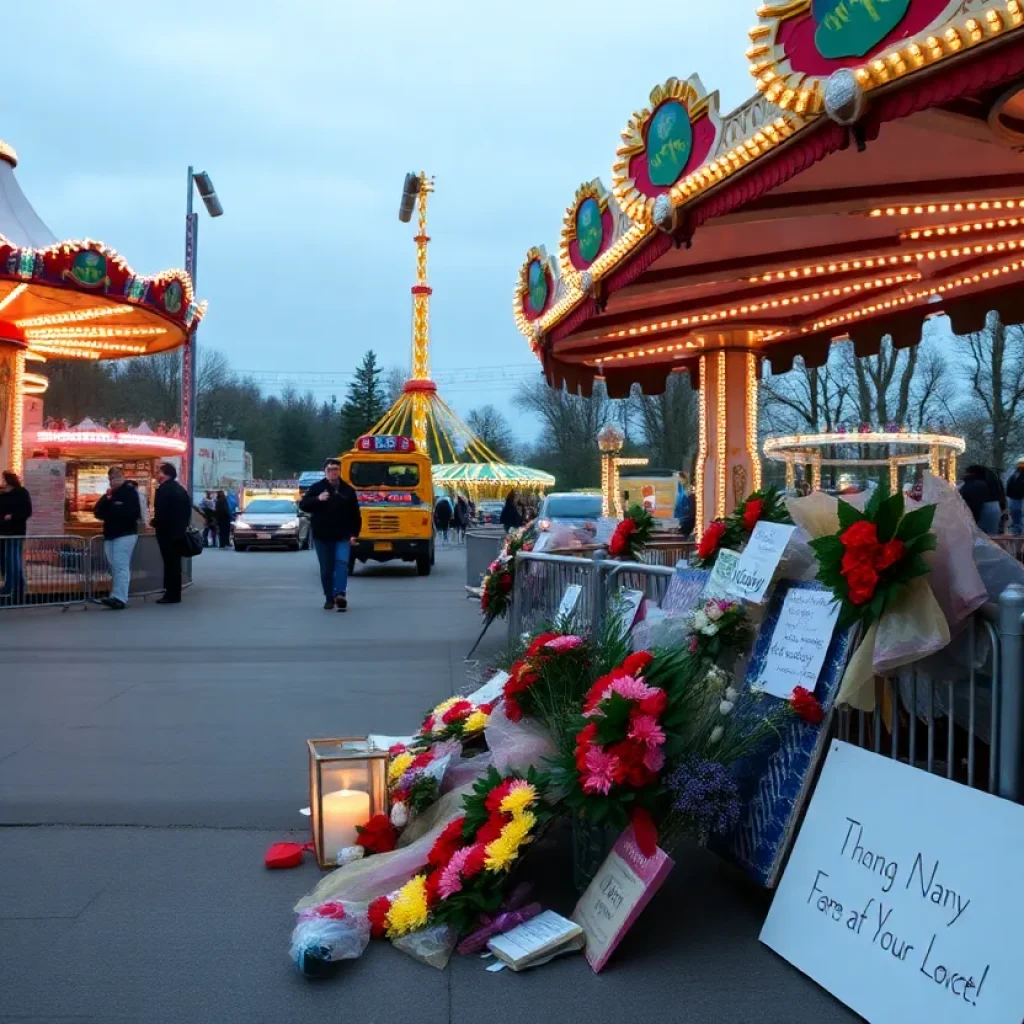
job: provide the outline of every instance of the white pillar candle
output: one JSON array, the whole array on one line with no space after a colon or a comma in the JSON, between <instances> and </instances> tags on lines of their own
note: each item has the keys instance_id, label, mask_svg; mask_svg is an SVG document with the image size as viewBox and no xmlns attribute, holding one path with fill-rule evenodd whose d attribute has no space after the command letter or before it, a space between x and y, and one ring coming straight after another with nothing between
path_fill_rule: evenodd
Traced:
<instances>
[{"instance_id":1,"label":"white pillar candle","mask_svg":"<svg viewBox=\"0 0 1024 1024\"><path fill-rule=\"evenodd\" d=\"M342 790L325 794L322 799L322 821L324 858L333 863L339 851L345 847L354 845L357 837L356 825L365 825L370 816L370 796L365 791Z\"/></svg>"}]
</instances>

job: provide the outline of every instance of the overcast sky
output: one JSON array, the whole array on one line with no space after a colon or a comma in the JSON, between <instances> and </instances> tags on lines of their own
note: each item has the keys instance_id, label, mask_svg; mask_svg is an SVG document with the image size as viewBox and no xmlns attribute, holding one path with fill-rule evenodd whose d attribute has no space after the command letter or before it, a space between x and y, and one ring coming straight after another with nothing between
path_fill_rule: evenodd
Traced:
<instances>
[{"instance_id":1,"label":"overcast sky","mask_svg":"<svg viewBox=\"0 0 1024 1024\"><path fill-rule=\"evenodd\" d=\"M99 7L66 0L6 5L4 13L4 85L0 93L0 136L19 150L18 180L42 218L59 237L100 238L145 273L181 264L186 167L209 171L226 210L217 222L201 217L197 290L211 305L198 339L223 351L237 369L268 371L347 371L372 346L386 365L408 365L414 230L396 219L404 172L424 169L438 178L430 215L433 369L535 366L511 316L513 281L528 246L542 243L555 253L564 210L579 183L599 175L607 185L621 128L657 82L698 72L707 88L720 90L723 113L754 92L744 53L754 0L721 0L696 12L678 0L648 0L640 6L596 0L560 0L545 4L312 0L148 3L111 0ZM504 385L452 387L449 398L461 413L490 400L508 412L521 436L534 433L509 404L516 375L510 368Z\"/></svg>"}]
</instances>

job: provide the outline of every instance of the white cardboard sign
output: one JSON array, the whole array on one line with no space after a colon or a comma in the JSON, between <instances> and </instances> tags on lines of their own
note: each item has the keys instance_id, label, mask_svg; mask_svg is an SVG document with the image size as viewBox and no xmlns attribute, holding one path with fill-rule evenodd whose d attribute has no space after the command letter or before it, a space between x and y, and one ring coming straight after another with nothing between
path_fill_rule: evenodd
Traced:
<instances>
[{"instance_id":1,"label":"white cardboard sign","mask_svg":"<svg viewBox=\"0 0 1024 1024\"><path fill-rule=\"evenodd\" d=\"M790 538L796 526L760 521L756 525L736 567L732 585L734 595L755 604L763 601Z\"/></svg>"},{"instance_id":2,"label":"white cardboard sign","mask_svg":"<svg viewBox=\"0 0 1024 1024\"><path fill-rule=\"evenodd\" d=\"M555 619L556 623L564 622L571 619L575 612L582 594L582 586L578 584L570 584L566 586Z\"/></svg>"},{"instance_id":3,"label":"white cardboard sign","mask_svg":"<svg viewBox=\"0 0 1024 1024\"><path fill-rule=\"evenodd\" d=\"M741 557L739 553L731 549L723 548L719 551L702 596L704 600L717 599L726 599L732 596L732 587L737 566Z\"/></svg>"},{"instance_id":4,"label":"white cardboard sign","mask_svg":"<svg viewBox=\"0 0 1024 1024\"><path fill-rule=\"evenodd\" d=\"M840 608L830 591L798 588L793 587L786 593L757 684L770 694L785 699L790 697L795 687L802 686L813 693L834 631Z\"/></svg>"},{"instance_id":5,"label":"white cardboard sign","mask_svg":"<svg viewBox=\"0 0 1024 1024\"><path fill-rule=\"evenodd\" d=\"M1020 1024L1024 1013L1024 986L1017 923L1024 908L1024 875L1020 870L1020 852L1024 847L1024 807L841 742L834 740L760 939L873 1024L961 1024Z\"/></svg>"}]
</instances>

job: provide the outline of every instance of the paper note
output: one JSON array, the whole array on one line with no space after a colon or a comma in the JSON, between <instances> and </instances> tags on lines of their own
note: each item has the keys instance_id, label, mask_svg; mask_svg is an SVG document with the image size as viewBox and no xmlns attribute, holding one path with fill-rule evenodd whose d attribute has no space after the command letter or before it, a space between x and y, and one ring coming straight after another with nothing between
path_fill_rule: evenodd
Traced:
<instances>
[{"instance_id":1,"label":"paper note","mask_svg":"<svg viewBox=\"0 0 1024 1024\"><path fill-rule=\"evenodd\" d=\"M725 599L732 596L732 586L737 566L741 557L739 553L730 549L723 548L719 550L715 563L702 595L705 600L718 599Z\"/></svg>"},{"instance_id":2,"label":"paper note","mask_svg":"<svg viewBox=\"0 0 1024 1024\"><path fill-rule=\"evenodd\" d=\"M1020 1024L1024 1007L1024 974L1021 970L1016 924L1018 911L1024 911L1024 877L1018 868L1024 839L1024 807L845 743L834 740L760 937L762 941L873 1024L961 1022L967 1024Z\"/></svg>"},{"instance_id":3,"label":"paper note","mask_svg":"<svg viewBox=\"0 0 1024 1024\"><path fill-rule=\"evenodd\" d=\"M795 526L762 521L757 523L736 567L732 588L733 595L755 604L762 603L789 540L795 530Z\"/></svg>"},{"instance_id":4,"label":"paper note","mask_svg":"<svg viewBox=\"0 0 1024 1024\"><path fill-rule=\"evenodd\" d=\"M840 609L829 591L792 588L786 593L757 684L770 694L785 699L790 697L795 687L801 686L813 692L817 683L832 636Z\"/></svg>"},{"instance_id":5,"label":"paper note","mask_svg":"<svg viewBox=\"0 0 1024 1024\"><path fill-rule=\"evenodd\" d=\"M582 587L578 584L571 584L566 587L557 612L555 620L556 624L564 622L571 619L575 612L582 594Z\"/></svg>"}]
</instances>

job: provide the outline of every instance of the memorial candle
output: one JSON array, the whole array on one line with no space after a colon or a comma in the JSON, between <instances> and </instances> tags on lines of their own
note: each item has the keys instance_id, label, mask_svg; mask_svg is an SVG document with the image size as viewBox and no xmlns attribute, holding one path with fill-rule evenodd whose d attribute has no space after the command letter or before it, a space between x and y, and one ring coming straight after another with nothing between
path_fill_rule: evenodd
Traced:
<instances>
[{"instance_id":1,"label":"memorial candle","mask_svg":"<svg viewBox=\"0 0 1024 1024\"><path fill-rule=\"evenodd\" d=\"M370 795L366 792L351 790L341 790L324 794L322 802L323 830L323 844L325 857L334 860L341 849L355 844L357 837L356 826L365 824L370 816Z\"/></svg>"}]
</instances>

